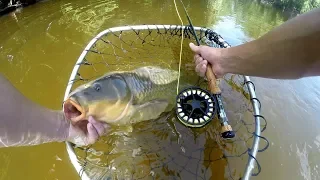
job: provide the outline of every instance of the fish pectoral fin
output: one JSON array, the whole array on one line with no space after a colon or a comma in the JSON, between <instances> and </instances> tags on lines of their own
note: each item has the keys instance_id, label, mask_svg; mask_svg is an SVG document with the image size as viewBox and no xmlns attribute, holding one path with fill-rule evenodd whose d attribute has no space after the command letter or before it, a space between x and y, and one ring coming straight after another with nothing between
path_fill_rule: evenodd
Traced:
<instances>
[{"instance_id":1,"label":"fish pectoral fin","mask_svg":"<svg viewBox=\"0 0 320 180\"><path fill-rule=\"evenodd\" d=\"M163 100L155 100L143 104L141 105L136 105L132 108L134 108L134 112L131 118L131 122L134 123L142 121L150 120L155 119L159 117L161 113L165 112L169 104L167 101Z\"/></svg>"}]
</instances>

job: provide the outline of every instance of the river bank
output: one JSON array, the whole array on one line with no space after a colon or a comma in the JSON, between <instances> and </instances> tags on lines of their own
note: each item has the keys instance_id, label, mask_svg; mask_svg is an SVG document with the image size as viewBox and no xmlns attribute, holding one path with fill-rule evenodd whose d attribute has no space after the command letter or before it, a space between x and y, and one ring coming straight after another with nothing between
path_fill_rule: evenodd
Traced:
<instances>
[{"instance_id":1,"label":"river bank","mask_svg":"<svg viewBox=\"0 0 320 180\"><path fill-rule=\"evenodd\" d=\"M3 15L4 15L16 10L16 9L28 6L33 4L39 1L40 0L16 0L18 1L12 0L0 0L0 16Z\"/></svg>"}]
</instances>

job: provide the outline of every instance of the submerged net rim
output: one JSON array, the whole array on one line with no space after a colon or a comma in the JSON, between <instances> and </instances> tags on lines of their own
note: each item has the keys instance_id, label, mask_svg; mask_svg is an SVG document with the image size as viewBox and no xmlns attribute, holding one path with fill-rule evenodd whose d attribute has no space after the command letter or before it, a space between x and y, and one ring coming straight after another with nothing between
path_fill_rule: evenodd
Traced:
<instances>
[{"instance_id":1,"label":"submerged net rim","mask_svg":"<svg viewBox=\"0 0 320 180\"><path fill-rule=\"evenodd\" d=\"M189 26L173 25L130 25L132 26L126 25L128 26L121 26L109 28L103 31L102 31L93 38L90 41L84 49L75 64L72 71L66 88L64 97L63 101L66 100L70 92L81 65L84 61L87 54L91 47L102 37L110 33L118 32L123 31L148 30L173 29L179 30L189 28ZM259 150L259 143L261 136L260 118L262 117L260 113L260 103L256 96L255 89L254 85L250 79L250 77L242 75L244 79L244 84L247 86L249 93L254 115L253 115L255 122L255 129L253 138L253 143L251 148L248 152L248 162L244 171L244 176L240 179L248 180L252 176L253 176L252 172L255 167L256 158ZM79 162L73 147L72 143L66 141L66 147L69 158L72 164L76 170L78 174L81 174L81 179L86 180L90 180L87 174L83 170L82 172L82 167ZM211 35L214 35L217 42L222 48L227 48L231 47L222 37L215 32L208 28L194 26L194 30L197 31L207 32ZM260 166L258 163L259 168L260 170Z\"/></svg>"}]
</instances>

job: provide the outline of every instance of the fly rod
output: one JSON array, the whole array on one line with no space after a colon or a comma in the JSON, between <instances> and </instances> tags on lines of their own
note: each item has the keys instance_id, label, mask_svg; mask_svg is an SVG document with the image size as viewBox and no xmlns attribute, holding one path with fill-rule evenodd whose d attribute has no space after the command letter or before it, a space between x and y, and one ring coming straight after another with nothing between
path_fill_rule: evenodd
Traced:
<instances>
[{"instance_id":1,"label":"fly rod","mask_svg":"<svg viewBox=\"0 0 320 180\"><path fill-rule=\"evenodd\" d=\"M220 132L222 137L225 139L230 139L236 136L235 135L235 134L228 122L228 119L225 112L224 107L222 102L221 91L218 85L217 80L214 74L211 66L210 63L207 63L206 77L208 81L208 88L209 90L213 95L216 100L217 104L217 112L220 123L222 127ZM180 0L184 9L184 11L188 20L193 36L194 36L198 46L200 46L200 42L197 36L190 18L184 5L182 1L183 0Z\"/></svg>"}]
</instances>

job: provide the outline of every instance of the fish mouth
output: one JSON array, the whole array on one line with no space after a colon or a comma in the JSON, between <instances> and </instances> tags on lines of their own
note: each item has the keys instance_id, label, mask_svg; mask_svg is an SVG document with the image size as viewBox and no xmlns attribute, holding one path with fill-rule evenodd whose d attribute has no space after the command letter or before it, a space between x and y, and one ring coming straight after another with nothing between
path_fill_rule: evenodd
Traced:
<instances>
[{"instance_id":1,"label":"fish mouth","mask_svg":"<svg viewBox=\"0 0 320 180\"><path fill-rule=\"evenodd\" d=\"M66 118L71 120L73 122L77 122L83 120L85 120L86 114L85 110L84 109L80 104L80 103L76 101L76 100L72 98L68 98L64 103L64 108L63 106L64 113Z\"/></svg>"}]
</instances>

